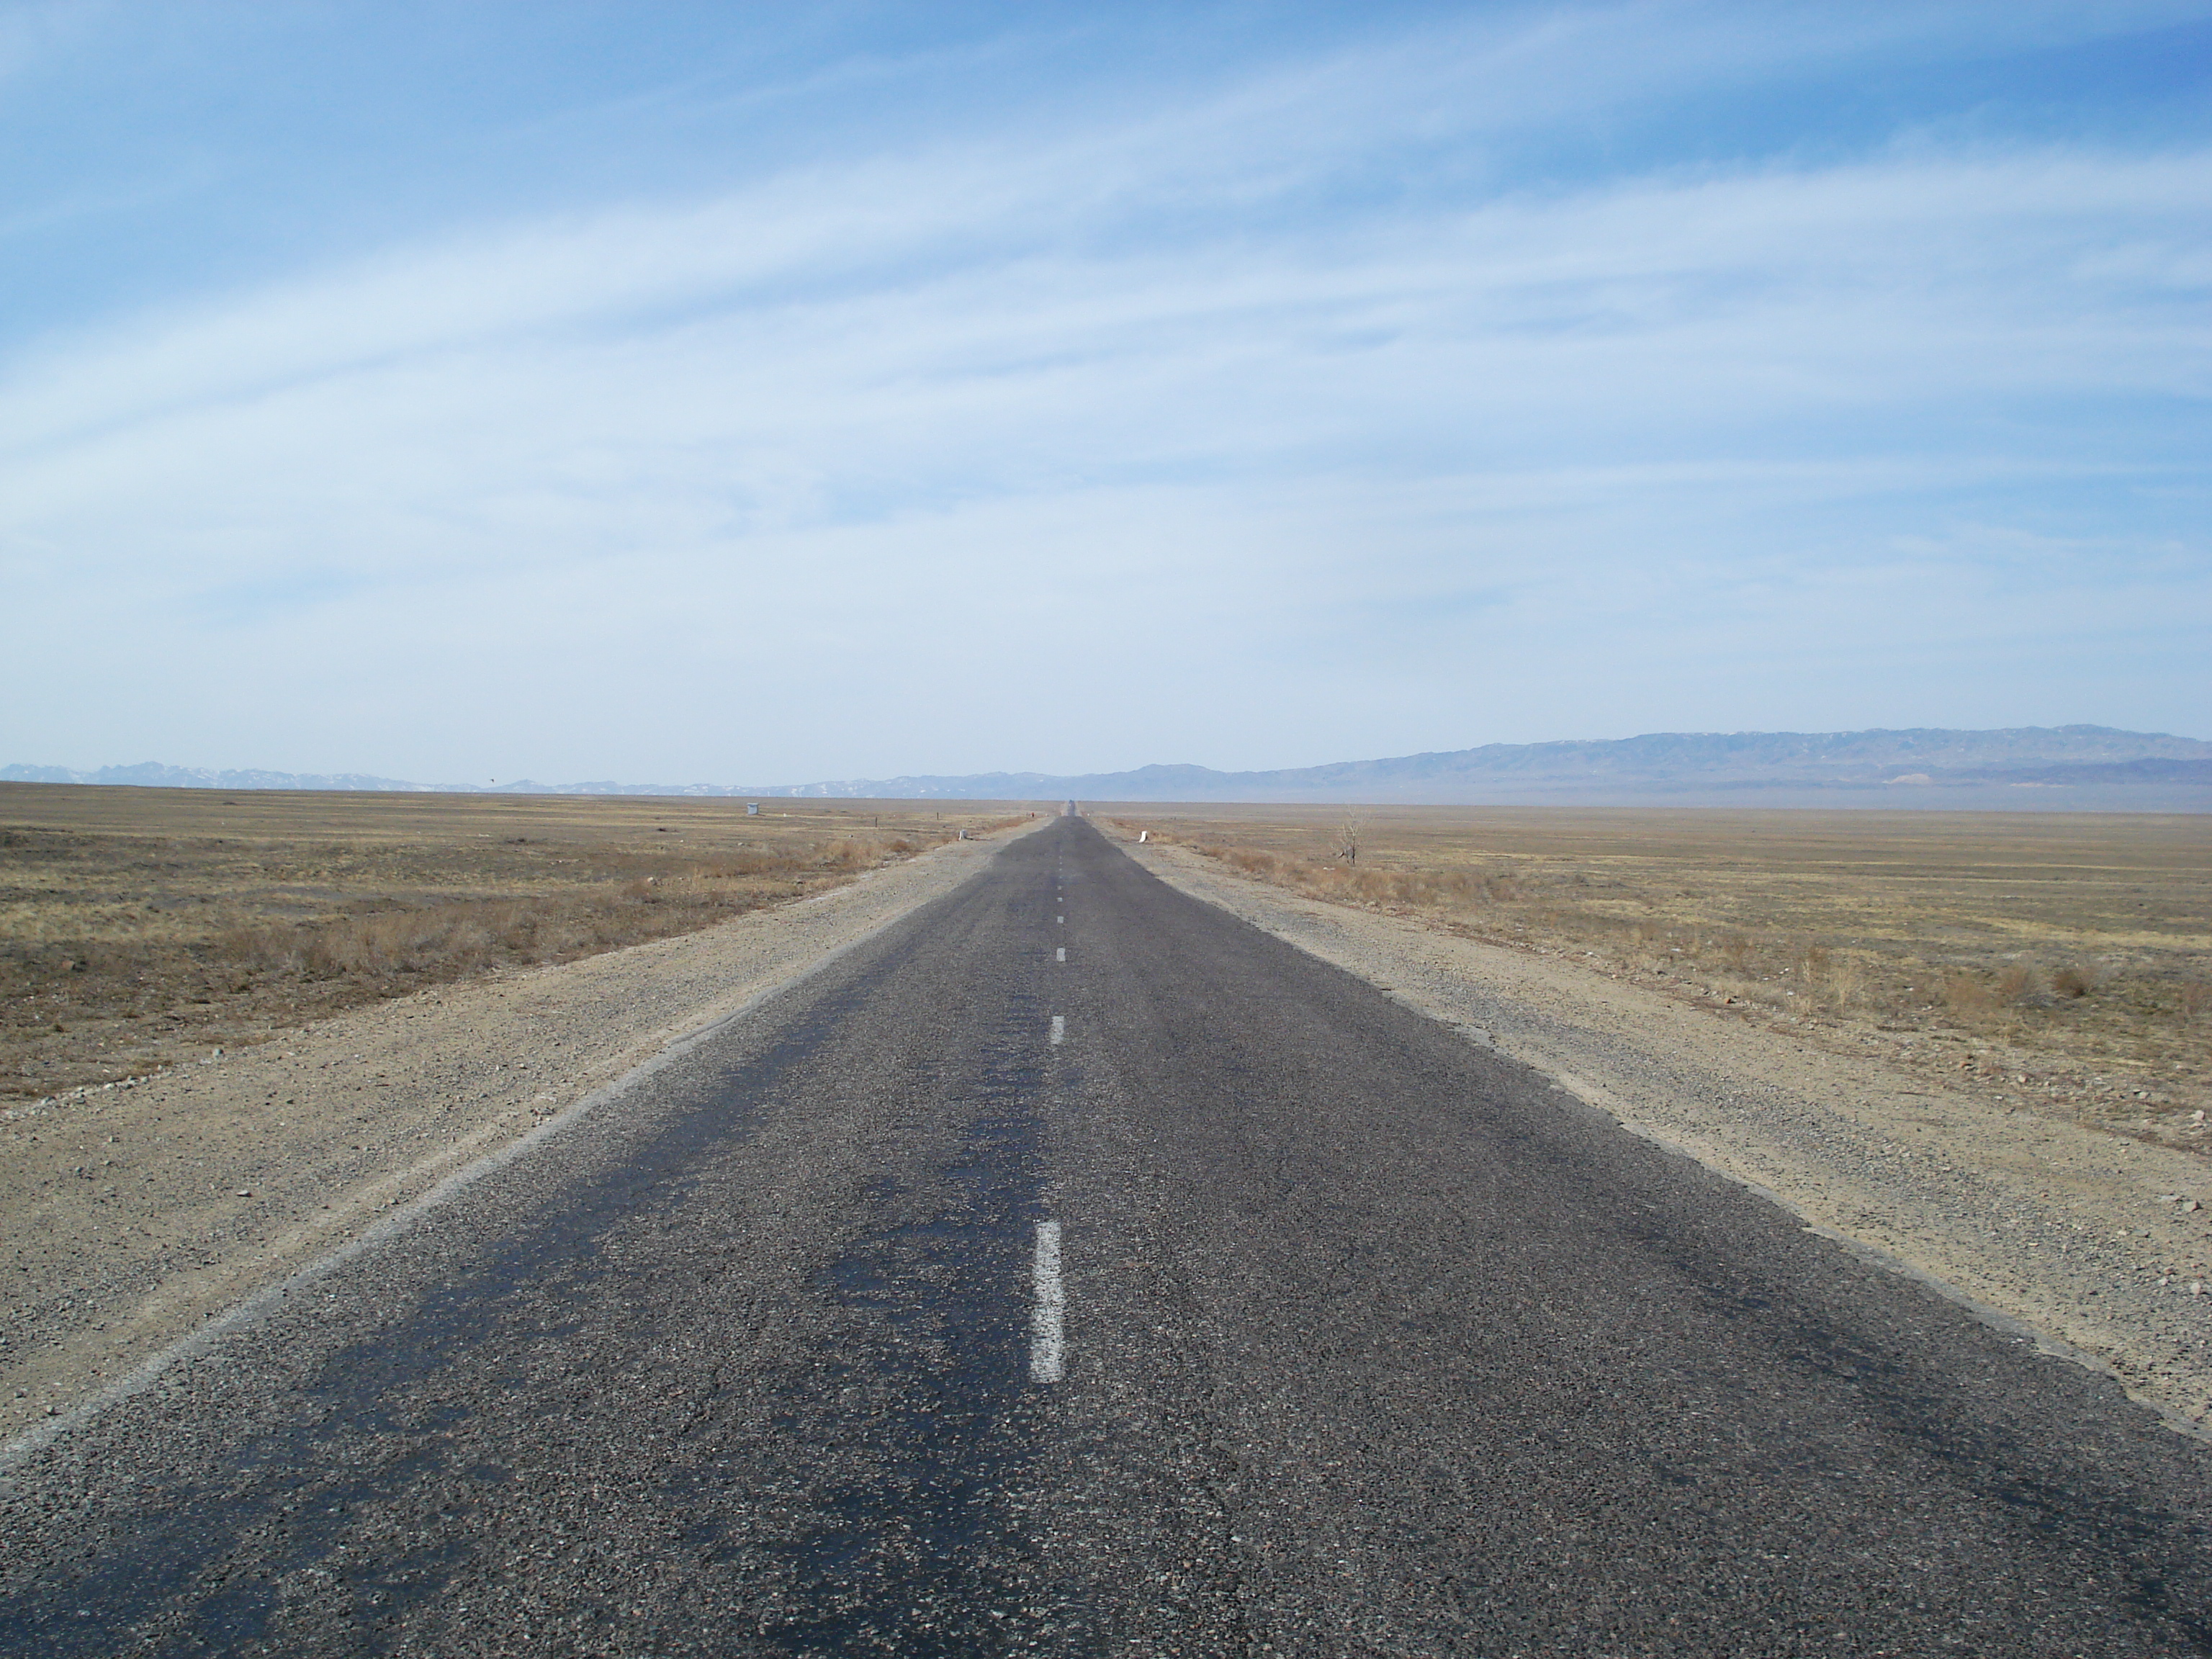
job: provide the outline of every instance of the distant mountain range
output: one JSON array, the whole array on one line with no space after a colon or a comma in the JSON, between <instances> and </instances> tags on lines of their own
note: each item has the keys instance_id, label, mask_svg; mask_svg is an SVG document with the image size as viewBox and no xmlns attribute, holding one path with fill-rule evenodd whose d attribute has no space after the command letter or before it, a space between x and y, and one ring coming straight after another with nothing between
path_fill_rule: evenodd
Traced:
<instances>
[{"instance_id":1,"label":"distant mountain range","mask_svg":"<svg viewBox=\"0 0 2212 1659\"><path fill-rule=\"evenodd\" d=\"M352 774L328 775L173 768L154 763L87 771L20 764L0 768L0 781L245 790L273 789L717 797L1263 803L1814 805L2182 811L2212 811L2212 743L2171 735L2070 726L1984 731L1930 729L1843 732L1656 733L1624 739L1511 744L1270 771L1224 772L1194 765L1153 765L1121 772L1063 776L1029 772L839 781L781 786L507 783L487 787L428 785Z\"/></svg>"}]
</instances>

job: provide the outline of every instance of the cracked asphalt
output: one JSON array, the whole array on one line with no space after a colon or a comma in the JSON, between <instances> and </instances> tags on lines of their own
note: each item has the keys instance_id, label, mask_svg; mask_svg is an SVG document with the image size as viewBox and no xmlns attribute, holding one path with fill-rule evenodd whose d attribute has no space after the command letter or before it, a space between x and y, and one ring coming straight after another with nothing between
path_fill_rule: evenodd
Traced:
<instances>
[{"instance_id":1,"label":"cracked asphalt","mask_svg":"<svg viewBox=\"0 0 2212 1659\"><path fill-rule=\"evenodd\" d=\"M375 1249L356 1254L6 1472L0 1492L0 1650L19 1654L2117 1655L2212 1652L2212 1448L2171 1433L2106 1382L1805 1231L1785 1213L1357 980L1160 884L1076 817L1009 843L975 879L817 972ZM1060 1224L1065 1373L1032 1376L1038 1225Z\"/></svg>"}]
</instances>

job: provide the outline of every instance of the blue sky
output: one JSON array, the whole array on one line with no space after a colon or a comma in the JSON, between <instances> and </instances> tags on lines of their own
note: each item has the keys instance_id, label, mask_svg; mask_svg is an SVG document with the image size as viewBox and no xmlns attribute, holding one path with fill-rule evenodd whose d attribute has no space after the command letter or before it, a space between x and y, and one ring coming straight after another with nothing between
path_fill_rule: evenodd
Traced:
<instances>
[{"instance_id":1,"label":"blue sky","mask_svg":"<svg viewBox=\"0 0 2212 1659\"><path fill-rule=\"evenodd\" d=\"M0 555L10 642L0 659L0 760L90 766L144 760L419 778L752 781L1189 761L1237 769L1638 731L2101 723L2211 737L2212 4L850 6L87 3L0 8Z\"/></svg>"}]
</instances>

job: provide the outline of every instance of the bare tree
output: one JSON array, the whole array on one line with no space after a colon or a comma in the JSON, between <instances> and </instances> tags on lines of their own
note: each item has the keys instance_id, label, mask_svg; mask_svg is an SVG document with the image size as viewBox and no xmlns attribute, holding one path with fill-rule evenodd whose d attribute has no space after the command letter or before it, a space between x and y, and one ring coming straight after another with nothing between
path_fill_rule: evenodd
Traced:
<instances>
[{"instance_id":1,"label":"bare tree","mask_svg":"<svg viewBox=\"0 0 2212 1659\"><path fill-rule=\"evenodd\" d=\"M1364 818L1358 813L1347 811L1336 834L1332 856L1345 862L1348 866L1355 866L1360 850L1364 830Z\"/></svg>"}]
</instances>

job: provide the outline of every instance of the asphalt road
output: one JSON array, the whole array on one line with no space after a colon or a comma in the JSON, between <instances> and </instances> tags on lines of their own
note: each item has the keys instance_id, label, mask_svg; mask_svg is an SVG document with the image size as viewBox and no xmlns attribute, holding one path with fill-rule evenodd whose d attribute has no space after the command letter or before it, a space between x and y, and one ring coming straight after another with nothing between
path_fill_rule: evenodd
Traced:
<instances>
[{"instance_id":1,"label":"asphalt road","mask_svg":"<svg viewBox=\"0 0 2212 1659\"><path fill-rule=\"evenodd\" d=\"M2169 1432L2102 1382L1802 1231L1789 1217L1351 978L1162 885L1076 818L1011 843L981 876L723 1031L636 1090L9 1472L0 1503L0 1647L11 1653L2086 1655L2212 1652L2212 1449Z\"/></svg>"}]
</instances>

